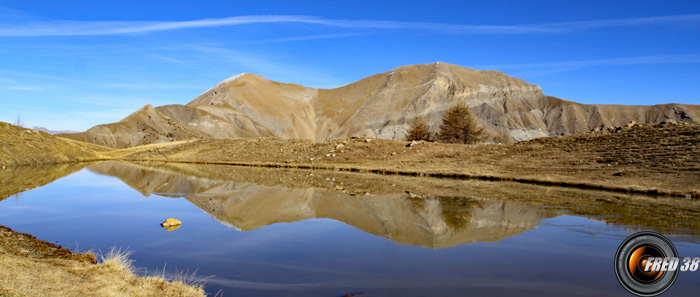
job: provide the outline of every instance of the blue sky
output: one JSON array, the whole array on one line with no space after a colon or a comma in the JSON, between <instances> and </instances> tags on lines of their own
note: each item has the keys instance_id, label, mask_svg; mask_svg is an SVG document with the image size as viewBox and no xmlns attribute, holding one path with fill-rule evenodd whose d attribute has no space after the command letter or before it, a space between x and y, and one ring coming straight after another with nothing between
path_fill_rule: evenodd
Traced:
<instances>
[{"instance_id":1,"label":"blue sky","mask_svg":"<svg viewBox=\"0 0 700 297\"><path fill-rule=\"evenodd\" d=\"M441 61L477 69L494 69L541 86L545 94L584 103L623 104L700 103L700 1L383 1L379 4L372 1L148 1L10 1L0 0L0 121L11 122L20 114L26 126L43 126L52 129L84 130L94 125L117 121L145 105L185 104L221 80L243 72L255 73L276 81L326 88L336 87L403 65Z\"/></svg>"}]
</instances>

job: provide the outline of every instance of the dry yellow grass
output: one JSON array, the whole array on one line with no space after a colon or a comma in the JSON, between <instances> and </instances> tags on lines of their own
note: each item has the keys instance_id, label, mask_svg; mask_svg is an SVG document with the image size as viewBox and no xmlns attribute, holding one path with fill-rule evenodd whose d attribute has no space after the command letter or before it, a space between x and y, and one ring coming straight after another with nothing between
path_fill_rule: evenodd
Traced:
<instances>
[{"instance_id":1,"label":"dry yellow grass","mask_svg":"<svg viewBox=\"0 0 700 297\"><path fill-rule=\"evenodd\" d=\"M95 257L75 255L64 249L36 239L26 234L17 233L6 228L0 228L0 263L0 296L145 296L206 296L199 284L186 284L179 281L169 281L162 277L153 276L147 277L136 276L127 253L114 249L102 257L100 263L96 264L91 261Z\"/></svg>"},{"instance_id":2,"label":"dry yellow grass","mask_svg":"<svg viewBox=\"0 0 700 297\"><path fill-rule=\"evenodd\" d=\"M93 160L97 160L98 157L93 150L94 146L89 146L85 144L74 141L70 141L30 129L26 129L6 123L0 122L0 168L24 165L35 165L64 163Z\"/></svg>"}]
</instances>

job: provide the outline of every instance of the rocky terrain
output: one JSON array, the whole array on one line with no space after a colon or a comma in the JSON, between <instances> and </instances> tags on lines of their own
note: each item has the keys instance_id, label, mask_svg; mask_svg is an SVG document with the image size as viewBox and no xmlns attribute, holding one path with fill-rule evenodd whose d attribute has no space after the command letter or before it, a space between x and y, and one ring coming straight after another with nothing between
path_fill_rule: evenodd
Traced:
<instances>
[{"instance_id":1,"label":"rocky terrain","mask_svg":"<svg viewBox=\"0 0 700 297\"><path fill-rule=\"evenodd\" d=\"M335 89L316 89L293 84L274 82L253 74L242 74L223 81L185 105L146 106L119 122L96 126L83 133L62 134L61 136L89 143L119 148L181 140L274 137L285 139L306 139L318 141L356 137L402 140L409 122L418 117L424 117L433 130L437 130L443 113L452 104L462 101L469 105L479 125L485 129L488 142L507 143L547 136L574 134L623 126L633 121L640 123L687 122L700 120L700 105L667 104L651 106L585 105L544 95L539 87L497 71L481 71L439 62L431 64L403 66L388 72L375 75Z\"/></svg>"}]
</instances>

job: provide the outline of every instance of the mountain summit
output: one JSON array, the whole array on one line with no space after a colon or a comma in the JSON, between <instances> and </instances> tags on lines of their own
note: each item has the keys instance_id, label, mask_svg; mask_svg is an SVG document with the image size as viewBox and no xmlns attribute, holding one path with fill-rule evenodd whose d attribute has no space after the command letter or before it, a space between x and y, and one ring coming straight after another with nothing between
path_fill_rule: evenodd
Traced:
<instances>
[{"instance_id":1,"label":"mountain summit","mask_svg":"<svg viewBox=\"0 0 700 297\"><path fill-rule=\"evenodd\" d=\"M490 142L510 142L548 136L581 133L593 130L622 126L630 122L647 123L697 121L700 117L700 105L669 104L650 106L602 105L586 105L544 95L540 87L497 71L475 70L441 62L437 63L403 66L388 72L377 74L347 85L332 89L318 89L298 85L275 82L254 74L241 74L224 80L185 105L146 106L118 122L96 126L82 133L64 134L60 136L87 142L119 148L179 140L221 138L269 137L309 139L319 141L357 136L402 140L410 122L417 117L424 117L431 128L437 130L443 113L450 105L462 101L469 105L478 124L484 128Z\"/></svg>"}]
</instances>

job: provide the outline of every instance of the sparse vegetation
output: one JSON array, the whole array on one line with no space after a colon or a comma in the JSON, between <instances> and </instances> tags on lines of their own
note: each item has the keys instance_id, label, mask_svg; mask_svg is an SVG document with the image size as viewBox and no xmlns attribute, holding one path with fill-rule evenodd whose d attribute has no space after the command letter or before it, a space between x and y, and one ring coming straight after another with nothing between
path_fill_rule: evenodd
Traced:
<instances>
[{"instance_id":1,"label":"sparse vegetation","mask_svg":"<svg viewBox=\"0 0 700 297\"><path fill-rule=\"evenodd\" d=\"M438 136L439 141L450 143L461 143L468 144L480 141L483 137L483 128L477 128L475 121L467 105L461 102L451 106L442 117L442 122Z\"/></svg>"},{"instance_id":2,"label":"sparse vegetation","mask_svg":"<svg viewBox=\"0 0 700 297\"><path fill-rule=\"evenodd\" d=\"M429 129L428 125L426 121L423 117L416 117L410 124L410 126L406 134L406 141L432 141L433 136Z\"/></svg>"}]
</instances>

